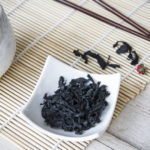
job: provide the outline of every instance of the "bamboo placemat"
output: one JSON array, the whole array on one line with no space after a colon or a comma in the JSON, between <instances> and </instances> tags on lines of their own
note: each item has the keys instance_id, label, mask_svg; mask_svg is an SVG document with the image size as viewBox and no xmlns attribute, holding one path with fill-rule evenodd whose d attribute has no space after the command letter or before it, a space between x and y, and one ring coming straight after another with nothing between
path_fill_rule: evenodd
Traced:
<instances>
[{"instance_id":1,"label":"bamboo placemat","mask_svg":"<svg viewBox=\"0 0 150 150\"><path fill-rule=\"evenodd\" d=\"M15 32L17 45L17 49L15 59L13 64L4 76L0 80L0 133L15 143L22 149L53 149L56 147L60 150L78 150L85 149L89 143L89 141L85 142L79 142L75 143L71 142L61 142L41 133L33 128L27 123L23 119L19 112L21 109L27 102L38 80L47 56L51 55L69 65L76 64L75 68L93 73L106 74L121 72L123 79L121 85L118 101L113 118L115 119L128 102L133 99L145 88L146 84L150 82L150 59L148 59L150 46L149 42L136 37L132 35L114 28L86 15L64 6L52 0L1 0L0 2L3 6L10 20ZM146 28L150 30L150 3L146 0L105 0L110 4L139 23ZM145 75L139 75L126 59L125 55L121 56L117 55L112 47L112 45L118 40L123 40L129 43L137 52L147 68L147 71ZM101 70L95 61L91 60L87 66L83 62L78 60L72 53L74 49L79 49L83 52L88 50L92 50L102 55L106 60L109 54L111 55L112 63L116 63L121 65L120 69L107 68L106 70ZM86 8L108 17L115 21L120 22L120 19L110 13L99 6L91 0L69 0L82 5ZM127 23L122 23L127 26L130 27Z\"/></svg>"}]
</instances>

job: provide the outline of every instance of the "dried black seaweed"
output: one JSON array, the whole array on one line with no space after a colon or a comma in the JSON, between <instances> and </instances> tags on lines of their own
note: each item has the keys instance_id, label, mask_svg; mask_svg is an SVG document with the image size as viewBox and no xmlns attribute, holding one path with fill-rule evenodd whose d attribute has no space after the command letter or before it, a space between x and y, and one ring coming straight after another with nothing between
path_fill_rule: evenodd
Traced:
<instances>
[{"instance_id":1,"label":"dried black seaweed","mask_svg":"<svg viewBox=\"0 0 150 150\"><path fill-rule=\"evenodd\" d=\"M97 62L102 69L105 69L107 65L107 64L103 58L98 54L96 54L90 51L86 52L85 51L84 55L89 56L97 60Z\"/></svg>"},{"instance_id":2,"label":"dried black seaweed","mask_svg":"<svg viewBox=\"0 0 150 150\"><path fill-rule=\"evenodd\" d=\"M128 53L129 53L127 58L128 60L132 60L131 63L133 65L134 65L138 64L139 58L139 57L136 52L137 51L132 51L132 47L126 42L122 41L117 41L113 46L114 48L118 47L118 49L116 51L117 54ZM121 42L121 46L120 44Z\"/></svg>"},{"instance_id":3,"label":"dried black seaweed","mask_svg":"<svg viewBox=\"0 0 150 150\"><path fill-rule=\"evenodd\" d=\"M90 128L95 126L95 124L100 122L100 118L103 111L108 104L105 98L109 96L109 92L107 91L107 87L104 85L100 85L100 82L96 83L90 75L88 75L88 78L79 78L71 80L71 82L67 85L64 79L64 77L60 77L59 82L59 86L58 90L56 90L54 95L50 95L46 94L44 96L44 101L42 105L43 105L41 113L42 113L42 116L47 124L54 128L63 129L66 131L75 131L76 134L81 134L86 130Z\"/></svg>"},{"instance_id":4,"label":"dried black seaweed","mask_svg":"<svg viewBox=\"0 0 150 150\"><path fill-rule=\"evenodd\" d=\"M114 64L108 64L106 65L115 69L116 68L120 68L120 65Z\"/></svg>"},{"instance_id":5,"label":"dried black seaweed","mask_svg":"<svg viewBox=\"0 0 150 150\"><path fill-rule=\"evenodd\" d=\"M74 50L74 52L73 52L76 56L80 56L84 61L85 59L85 63L88 63L88 57L86 56L89 56L97 60L97 62L99 65L103 70L108 66L109 66L113 68L120 68L120 65L114 64L109 64L107 60L107 62L98 54L94 53L90 51L88 51L83 54L80 53L79 50Z\"/></svg>"},{"instance_id":6,"label":"dried black seaweed","mask_svg":"<svg viewBox=\"0 0 150 150\"><path fill-rule=\"evenodd\" d=\"M131 52L130 52L127 59L130 60L134 59L133 58L133 56Z\"/></svg>"},{"instance_id":7,"label":"dried black seaweed","mask_svg":"<svg viewBox=\"0 0 150 150\"><path fill-rule=\"evenodd\" d=\"M74 50L73 52L76 56L80 57L84 60L85 60L86 65L88 63L88 59L86 55L79 52L79 50Z\"/></svg>"},{"instance_id":8,"label":"dried black seaweed","mask_svg":"<svg viewBox=\"0 0 150 150\"><path fill-rule=\"evenodd\" d=\"M131 64L134 65L138 64L139 60L139 56L137 55L136 51L134 51L132 52L133 56L132 54L132 60Z\"/></svg>"},{"instance_id":9,"label":"dried black seaweed","mask_svg":"<svg viewBox=\"0 0 150 150\"><path fill-rule=\"evenodd\" d=\"M117 41L113 46L114 48L118 47L118 49L116 51L117 54L128 53L129 51L129 55L131 53L132 49L132 48L127 42L121 41ZM121 44L121 45L118 44L122 43Z\"/></svg>"}]
</instances>

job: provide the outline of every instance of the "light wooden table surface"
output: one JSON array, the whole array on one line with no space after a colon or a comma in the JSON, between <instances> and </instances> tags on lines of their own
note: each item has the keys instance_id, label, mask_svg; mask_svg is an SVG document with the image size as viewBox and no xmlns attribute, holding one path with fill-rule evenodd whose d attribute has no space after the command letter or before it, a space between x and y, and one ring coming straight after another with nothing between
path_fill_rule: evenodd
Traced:
<instances>
[{"instance_id":1,"label":"light wooden table surface","mask_svg":"<svg viewBox=\"0 0 150 150\"><path fill-rule=\"evenodd\" d=\"M121 112L120 116L115 120L112 123L110 127L106 133L100 138L92 142L87 149L88 150L150 150L150 85L148 85L145 91L140 94L140 95L136 97L136 99L129 102L125 109ZM13 144L9 142L5 139L1 137L0 138L0 150L18 150Z\"/></svg>"}]
</instances>

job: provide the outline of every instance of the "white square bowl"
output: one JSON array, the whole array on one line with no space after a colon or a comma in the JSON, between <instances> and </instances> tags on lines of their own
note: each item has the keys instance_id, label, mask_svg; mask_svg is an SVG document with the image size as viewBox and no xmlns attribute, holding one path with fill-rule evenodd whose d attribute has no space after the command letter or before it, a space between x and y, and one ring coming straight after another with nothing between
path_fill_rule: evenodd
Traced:
<instances>
[{"instance_id":1,"label":"white square bowl","mask_svg":"<svg viewBox=\"0 0 150 150\"><path fill-rule=\"evenodd\" d=\"M59 61L51 56L48 56L46 62L39 80L35 88L29 101L25 107L22 112L24 119L40 132L42 132L54 138L69 141L84 141L91 140L97 138L103 134L106 130L107 129L112 118L113 114L116 104L120 86L121 75L119 73L111 75L105 75L93 74L77 70ZM107 88L110 93L110 96L106 99L108 103L108 105L102 114L100 123L96 124L96 126L90 129L85 131L82 135L78 135L73 132L67 132L63 130L59 129L56 129L52 128L45 123L41 113L42 105L41 107L40 103L43 103L43 97L45 93L53 94L57 90L58 86L59 77L62 76L69 82L73 79L80 77L87 77L87 74L89 74L93 77L95 81L100 81L102 85L103 84L107 85Z\"/></svg>"}]
</instances>

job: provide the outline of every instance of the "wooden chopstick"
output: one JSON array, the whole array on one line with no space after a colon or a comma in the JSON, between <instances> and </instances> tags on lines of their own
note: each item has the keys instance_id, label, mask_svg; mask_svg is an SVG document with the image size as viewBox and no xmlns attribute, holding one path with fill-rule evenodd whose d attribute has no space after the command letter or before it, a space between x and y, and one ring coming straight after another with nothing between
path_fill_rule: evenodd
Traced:
<instances>
[{"instance_id":1,"label":"wooden chopstick","mask_svg":"<svg viewBox=\"0 0 150 150\"><path fill-rule=\"evenodd\" d=\"M102 0L92 0L97 3L103 7L107 10L119 17L134 27L145 34L145 35L150 36L150 32L146 29L135 22L120 12L114 8L107 4Z\"/></svg>"},{"instance_id":2,"label":"wooden chopstick","mask_svg":"<svg viewBox=\"0 0 150 150\"><path fill-rule=\"evenodd\" d=\"M127 32L143 39L146 39L144 40L150 41L150 38L149 38L146 36L142 34L127 27L117 23L109 19L98 14L96 14L96 13L84 8L73 3L66 0L54 0L61 3L65 5L75 9L88 15L103 22L115 27Z\"/></svg>"}]
</instances>

